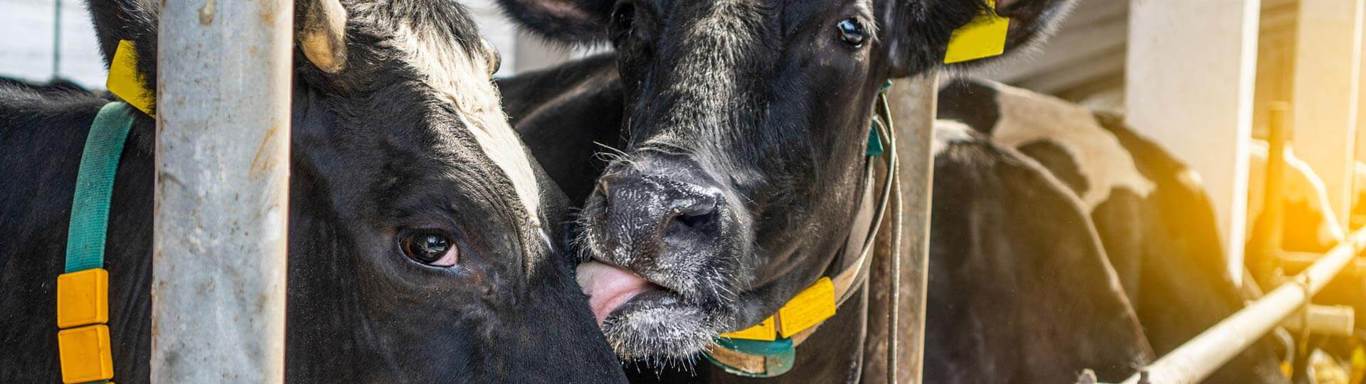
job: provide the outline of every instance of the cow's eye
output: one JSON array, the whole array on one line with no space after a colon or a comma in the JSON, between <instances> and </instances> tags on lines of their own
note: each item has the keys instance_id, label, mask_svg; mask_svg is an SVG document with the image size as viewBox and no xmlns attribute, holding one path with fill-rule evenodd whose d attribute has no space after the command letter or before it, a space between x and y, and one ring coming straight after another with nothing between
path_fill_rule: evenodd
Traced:
<instances>
[{"instance_id":1,"label":"cow's eye","mask_svg":"<svg viewBox=\"0 0 1366 384\"><path fill-rule=\"evenodd\" d=\"M857 48L862 47L867 38L866 34L866 30L862 22L854 18L847 18L837 23L836 28L842 42L852 47Z\"/></svg>"},{"instance_id":2,"label":"cow's eye","mask_svg":"<svg viewBox=\"0 0 1366 384\"><path fill-rule=\"evenodd\" d=\"M635 12L635 5L629 1L625 1L617 4L613 10L611 16L612 30L619 34L629 31L633 28Z\"/></svg>"},{"instance_id":3,"label":"cow's eye","mask_svg":"<svg viewBox=\"0 0 1366 384\"><path fill-rule=\"evenodd\" d=\"M459 258L459 250L450 234L445 231L430 229L402 231L398 238L398 246L405 256L420 263L437 267L447 267L455 265Z\"/></svg>"}]
</instances>

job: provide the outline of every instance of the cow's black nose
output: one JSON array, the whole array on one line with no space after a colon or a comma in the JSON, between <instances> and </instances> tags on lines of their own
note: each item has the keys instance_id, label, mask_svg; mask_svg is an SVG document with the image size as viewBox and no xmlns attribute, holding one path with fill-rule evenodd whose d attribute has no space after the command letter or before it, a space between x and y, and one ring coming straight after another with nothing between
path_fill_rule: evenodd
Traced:
<instances>
[{"instance_id":1,"label":"cow's black nose","mask_svg":"<svg viewBox=\"0 0 1366 384\"><path fill-rule=\"evenodd\" d=\"M630 260L612 260L623 265L650 259L655 262L667 262L673 259L709 253L720 238L726 204L720 191L701 170L688 163L649 161L610 171L601 178L596 192L602 200L602 222L609 245L631 251L617 256Z\"/></svg>"}]
</instances>

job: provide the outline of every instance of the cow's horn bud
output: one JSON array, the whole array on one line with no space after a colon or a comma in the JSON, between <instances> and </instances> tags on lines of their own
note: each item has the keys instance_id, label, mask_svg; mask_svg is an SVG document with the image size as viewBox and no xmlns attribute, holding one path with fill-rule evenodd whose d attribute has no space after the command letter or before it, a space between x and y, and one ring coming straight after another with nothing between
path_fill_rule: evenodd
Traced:
<instances>
[{"instance_id":1,"label":"cow's horn bud","mask_svg":"<svg viewBox=\"0 0 1366 384\"><path fill-rule=\"evenodd\" d=\"M336 73L342 70L346 64L346 56L345 27L347 19L347 13L338 0L316 0L305 3L302 25L298 28L298 43L308 60L321 70L328 73Z\"/></svg>"}]
</instances>

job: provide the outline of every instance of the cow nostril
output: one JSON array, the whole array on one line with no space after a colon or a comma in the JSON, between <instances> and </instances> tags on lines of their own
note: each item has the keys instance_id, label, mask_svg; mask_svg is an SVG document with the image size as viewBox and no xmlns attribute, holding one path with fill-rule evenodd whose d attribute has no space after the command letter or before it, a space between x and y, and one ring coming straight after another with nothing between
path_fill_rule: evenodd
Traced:
<instances>
[{"instance_id":1,"label":"cow nostril","mask_svg":"<svg viewBox=\"0 0 1366 384\"><path fill-rule=\"evenodd\" d=\"M666 219L664 236L666 240L676 242L710 242L711 238L719 235L720 210L716 199L704 198L694 202L688 206L674 210L673 214Z\"/></svg>"},{"instance_id":2,"label":"cow nostril","mask_svg":"<svg viewBox=\"0 0 1366 384\"><path fill-rule=\"evenodd\" d=\"M696 229L702 229L702 227L715 223L717 218L717 210L713 207L705 211L683 212L676 216L675 219L678 223L689 228Z\"/></svg>"}]
</instances>

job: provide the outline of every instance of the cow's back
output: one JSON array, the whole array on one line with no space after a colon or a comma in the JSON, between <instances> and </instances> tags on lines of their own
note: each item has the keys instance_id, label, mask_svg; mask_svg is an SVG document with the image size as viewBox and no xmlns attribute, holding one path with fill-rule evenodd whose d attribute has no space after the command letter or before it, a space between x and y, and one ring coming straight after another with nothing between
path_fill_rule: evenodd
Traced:
<instances>
[{"instance_id":1,"label":"cow's back","mask_svg":"<svg viewBox=\"0 0 1366 384\"><path fill-rule=\"evenodd\" d=\"M1119 381L1152 358L1151 349L1079 201L1051 174L1009 149L997 147L962 124L942 122L936 126L936 147L925 357L926 382L1006 382L1019 383L1072 382L1083 369L1093 369L1102 380Z\"/></svg>"},{"instance_id":2,"label":"cow's back","mask_svg":"<svg viewBox=\"0 0 1366 384\"><path fill-rule=\"evenodd\" d=\"M77 171L88 128L105 99L80 90L12 84L0 85L0 235L0 315L0 368L0 382L60 382L60 372L56 351L55 280L63 271L67 229ZM148 376L147 352L150 345L150 301L146 299L151 269L150 259L152 204L152 120L140 117L130 136L117 173L106 243L106 267L110 273L110 326L116 377L121 382L140 382Z\"/></svg>"}]
</instances>

